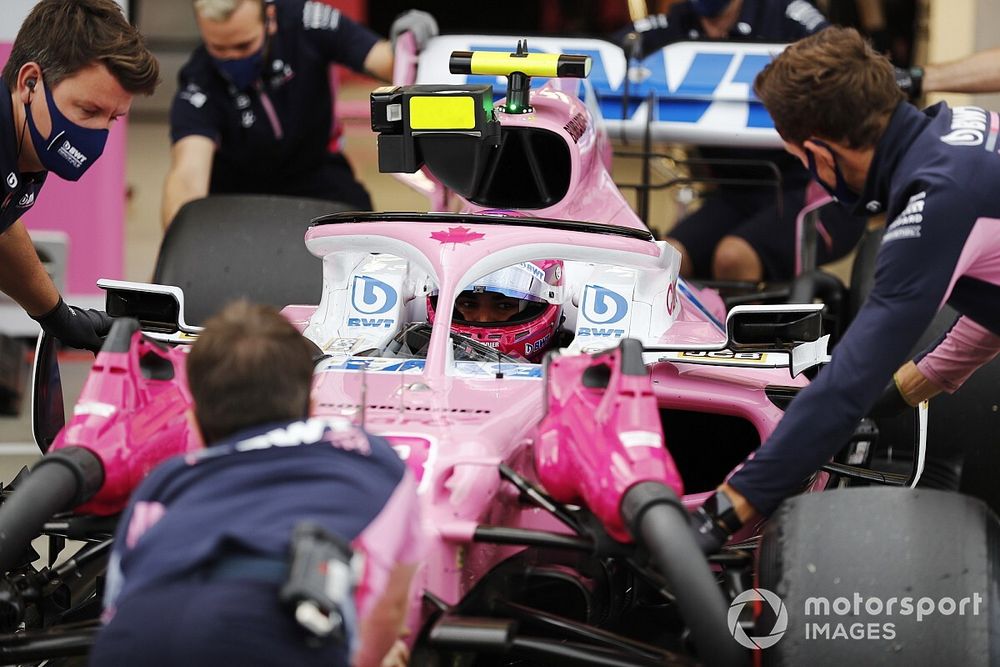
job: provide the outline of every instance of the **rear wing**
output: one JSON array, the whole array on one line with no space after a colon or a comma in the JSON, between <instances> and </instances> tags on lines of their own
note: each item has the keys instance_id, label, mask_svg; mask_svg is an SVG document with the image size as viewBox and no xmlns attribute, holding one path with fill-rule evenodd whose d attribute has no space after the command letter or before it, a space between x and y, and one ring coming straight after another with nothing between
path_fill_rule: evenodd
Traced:
<instances>
[{"instance_id":1,"label":"rear wing","mask_svg":"<svg viewBox=\"0 0 1000 667\"><path fill-rule=\"evenodd\" d=\"M648 119L651 137L654 141L755 148L780 148L782 143L767 112L753 93L752 84L757 74L786 45L760 43L680 42L672 44L629 65L624 51L612 42L596 39L534 37L529 39L529 52L578 54L591 57L592 63L589 78L578 87L581 100L592 94L611 137L642 140ZM431 39L419 55L416 84L492 85L496 97L505 96L506 77L449 73L449 61L452 51L487 51L512 52L518 37L463 35L450 35ZM531 80L534 88L543 85L544 79L537 77Z\"/></svg>"}]
</instances>

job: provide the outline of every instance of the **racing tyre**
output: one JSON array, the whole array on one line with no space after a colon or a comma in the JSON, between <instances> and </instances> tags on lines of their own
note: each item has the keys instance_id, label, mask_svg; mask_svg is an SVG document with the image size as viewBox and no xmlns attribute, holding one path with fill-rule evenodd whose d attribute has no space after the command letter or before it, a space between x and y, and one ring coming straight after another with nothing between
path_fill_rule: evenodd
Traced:
<instances>
[{"instance_id":1,"label":"racing tyre","mask_svg":"<svg viewBox=\"0 0 1000 667\"><path fill-rule=\"evenodd\" d=\"M777 607L766 591L774 592L783 602L787 626L779 640L762 652L763 664L772 667L802 665L949 665L984 666L1000 664L1000 523L984 503L971 497L935 490L874 487L833 491L794 497L780 506L765 530L760 552L759 586L767 590L759 596ZM781 613L761 616L754 633L757 639L781 631Z\"/></svg>"},{"instance_id":2,"label":"racing tyre","mask_svg":"<svg viewBox=\"0 0 1000 667\"><path fill-rule=\"evenodd\" d=\"M347 204L314 199L251 195L218 195L190 202L181 208L168 229L159 252L153 278L153 282L181 287L185 295L185 315L188 323L199 325L229 302L241 298L282 308L290 304L317 304L322 294L322 261L307 251L303 239L311 220L322 215L355 209Z\"/></svg>"}]
</instances>

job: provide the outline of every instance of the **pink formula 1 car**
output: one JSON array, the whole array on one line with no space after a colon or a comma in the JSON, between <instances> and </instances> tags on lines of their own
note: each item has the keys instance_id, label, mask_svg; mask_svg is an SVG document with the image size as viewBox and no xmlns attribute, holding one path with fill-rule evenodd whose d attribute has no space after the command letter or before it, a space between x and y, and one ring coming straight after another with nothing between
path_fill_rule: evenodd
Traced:
<instances>
[{"instance_id":1,"label":"pink formula 1 car","mask_svg":"<svg viewBox=\"0 0 1000 667\"><path fill-rule=\"evenodd\" d=\"M819 305L742 306L723 314L717 297L679 280L677 252L655 240L631 212L609 178L607 134L577 90L588 67L587 57L511 55L452 54L453 70L510 75L507 103L495 107L489 85L402 86L375 91L371 104L383 171L426 172L461 197L461 211L450 213L339 213L314 219L304 244L323 264L318 304L288 306L284 312L318 348L313 397L317 416L348 418L389 440L416 475L429 554L418 576L410 621L414 665L741 665L754 658L771 664L989 664L997 659L998 525L980 503L952 494L896 488L825 490L846 485L914 486L922 471L919 447L911 473L892 475L865 467L874 434L863 421L843 456L801 487L808 492L788 502L766 526L749 526L720 553L706 558L695 545L685 509L697 504L771 432L810 370L827 359ZM0 657L20 663L84 653L94 630L95 596L110 528L135 485L159 460L200 446L186 418L185 351L199 330L185 321L194 289L107 281L109 314L121 316L98 357L71 418L62 426L57 374L48 342L39 345L34 396L37 438L46 455L0 506L0 563L6 576L0 601ZM539 307L557 314L547 335L526 340L497 331L474 332L459 321L460 299L488 276L509 276L508 289L540 284ZM58 550L64 537L89 541L72 559L51 567L33 567L29 541L42 531ZM528 92L531 75L553 77L543 88Z\"/></svg>"}]
</instances>

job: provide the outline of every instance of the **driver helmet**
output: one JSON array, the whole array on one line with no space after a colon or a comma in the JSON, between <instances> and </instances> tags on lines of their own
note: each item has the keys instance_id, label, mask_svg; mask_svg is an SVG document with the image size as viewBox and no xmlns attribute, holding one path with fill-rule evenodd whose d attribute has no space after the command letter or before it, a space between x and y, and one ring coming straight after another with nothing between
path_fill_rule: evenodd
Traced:
<instances>
[{"instance_id":1,"label":"driver helmet","mask_svg":"<svg viewBox=\"0 0 1000 667\"><path fill-rule=\"evenodd\" d=\"M561 297L563 280L563 262L559 260L542 260L522 263L495 271L465 287L457 297L451 327L452 331L494 348L503 354L538 363L547 349L554 343L554 335L562 317ZM427 309L429 322L433 324L437 297L436 291L428 297Z\"/></svg>"}]
</instances>

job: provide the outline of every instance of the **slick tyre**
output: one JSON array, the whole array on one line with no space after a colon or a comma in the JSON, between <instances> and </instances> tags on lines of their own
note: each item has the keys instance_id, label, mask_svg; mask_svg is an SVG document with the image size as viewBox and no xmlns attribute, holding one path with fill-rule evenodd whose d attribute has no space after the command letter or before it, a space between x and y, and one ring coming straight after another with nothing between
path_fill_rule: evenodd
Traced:
<instances>
[{"instance_id":1,"label":"slick tyre","mask_svg":"<svg viewBox=\"0 0 1000 667\"><path fill-rule=\"evenodd\" d=\"M780 596L787 612L787 631L775 645L762 652L763 664L772 667L836 665L979 666L1000 665L1000 524L985 504L974 498L937 490L875 487L837 490L792 498L779 508L765 530L760 552L759 586ZM757 627L755 635L767 635L771 627Z\"/></svg>"}]
</instances>

